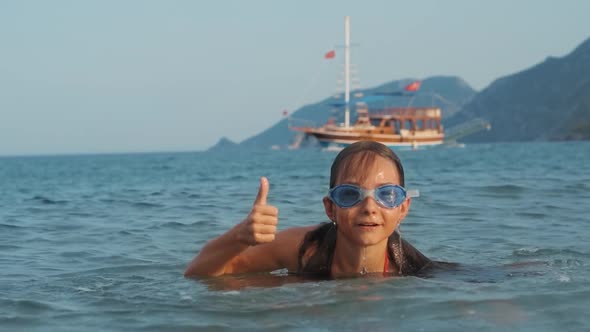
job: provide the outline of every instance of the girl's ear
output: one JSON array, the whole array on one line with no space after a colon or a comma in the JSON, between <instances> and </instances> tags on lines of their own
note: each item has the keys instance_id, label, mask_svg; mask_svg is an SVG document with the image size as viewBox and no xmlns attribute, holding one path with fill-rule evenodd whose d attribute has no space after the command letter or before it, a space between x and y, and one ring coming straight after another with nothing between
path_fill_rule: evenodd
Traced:
<instances>
[{"instance_id":1,"label":"girl's ear","mask_svg":"<svg viewBox=\"0 0 590 332\"><path fill-rule=\"evenodd\" d=\"M323 198L323 202L326 214L329 219L334 222L335 220L335 216L333 212L334 204L327 196Z\"/></svg>"},{"instance_id":2,"label":"girl's ear","mask_svg":"<svg viewBox=\"0 0 590 332\"><path fill-rule=\"evenodd\" d=\"M400 206L400 223L405 218L408 213L410 209L411 203L411 198L407 198Z\"/></svg>"}]
</instances>

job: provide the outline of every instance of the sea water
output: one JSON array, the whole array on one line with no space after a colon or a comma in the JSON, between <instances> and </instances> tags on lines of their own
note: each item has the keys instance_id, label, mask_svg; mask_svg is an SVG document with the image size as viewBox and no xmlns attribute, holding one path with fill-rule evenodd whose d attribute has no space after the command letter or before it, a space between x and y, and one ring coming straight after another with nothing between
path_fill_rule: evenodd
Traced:
<instances>
[{"instance_id":1,"label":"sea water","mask_svg":"<svg viewBox=\"0 0 590 332\"><path fill-rule=\"evenodd\" d=\"M183 278L184 268L206 242L245 218L257 193L260 176L267 176L271 184L268 201L279 208L279 229L327 222L321 201L328 189L329 171L335 153L316 150L267 151L220 154L202 152L182 153L9 157L0 158L0 331L187 331L231 329L309 331L351 330L386 331L447 331L466 330L575 331L590 330L590 214L590 142L475 144L459 148L439 148L398 152L406 168L406 187L420 190L422 196L412 201L411 211L401 227L402 235L431 259L461 263L459 270L441 271L428 277L366 278L301 282L281 273L248 275L196 280Z\"/></svg>"}]
</instances>

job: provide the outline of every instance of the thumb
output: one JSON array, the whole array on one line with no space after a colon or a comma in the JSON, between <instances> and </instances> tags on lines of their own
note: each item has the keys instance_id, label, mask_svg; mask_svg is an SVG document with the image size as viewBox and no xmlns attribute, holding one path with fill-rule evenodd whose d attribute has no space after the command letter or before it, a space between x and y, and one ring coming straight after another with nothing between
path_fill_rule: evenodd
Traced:
<instances>
[{"instance_id":1,"label":"thumb","mask_svg":"<svg viewBox=\"0 0 590 332\"><path fill-rule=\"evenodd\" d=\"M269 182L267 178L265 177L261 177L260 180L260 187L256 198L254 202L254 205L266 205L267 203L267 198L269 190Z\"/></svg>"}]
</instances>

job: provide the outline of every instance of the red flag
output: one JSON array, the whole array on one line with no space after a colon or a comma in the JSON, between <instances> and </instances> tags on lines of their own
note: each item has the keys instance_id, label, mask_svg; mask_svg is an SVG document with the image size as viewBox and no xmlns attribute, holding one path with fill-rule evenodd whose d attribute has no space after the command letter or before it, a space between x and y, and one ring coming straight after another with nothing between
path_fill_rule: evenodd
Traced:
<instances>
[{"instance_id":1,"label":"red flag","mask_svg":"<svg viewBox=\"0 0 590 332\"><path fill-rule=\"evenodd\" d=\"M288 115L288 111L287 110L283 110L282 114L283 116L287 116Z\"/></svg>"},{"instance_id":2,"label":"red flag","mask_svg":"<svg viewBox=\"0 0 590 332\"><path fill-rule=\"evenodd\" d=\"M417 91L420 87L421 83L421 81L415 81L405 86L404 90L405 89L407 91L413 92Z\"/></svg>"},{"instance_id":3,"label":"red flag","mask_svg":"<svg viewBox=\"0 0 590 332\"><path fill-rule=\"evenodd\" d=\"M335 56L335 50L330 50L332 51L326 52L324 57L326 58L324 59L333 59Z\"/></svg>"}]
</instances>

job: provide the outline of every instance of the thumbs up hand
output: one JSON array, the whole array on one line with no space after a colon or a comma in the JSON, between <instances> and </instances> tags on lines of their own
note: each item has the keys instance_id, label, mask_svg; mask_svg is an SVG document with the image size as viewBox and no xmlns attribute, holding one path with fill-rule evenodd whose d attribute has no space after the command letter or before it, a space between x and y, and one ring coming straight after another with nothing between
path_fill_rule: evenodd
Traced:
<instances>
[{"instance_id":1,"label":"thumbs up hand","mask_svg":"<svg viewBox=\"0 0 590 332\"><path fill-rule=\"evenodd\" d=\"M275 235L277 231L278 217L278 210L276 207L267 204L267 198L269 190L269 180L265 177L260 177L260 187L252 208L246 219L239 224L239 231L237 234L237 239L241 242L247 245L256 245L271 242L275 239Z\"/></svg>"}]
</instances>

